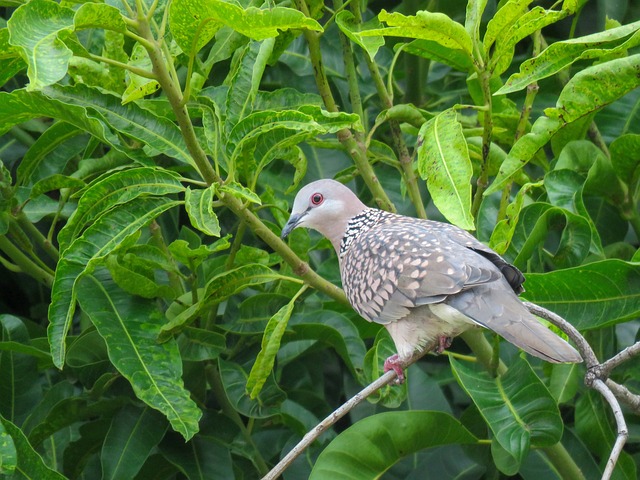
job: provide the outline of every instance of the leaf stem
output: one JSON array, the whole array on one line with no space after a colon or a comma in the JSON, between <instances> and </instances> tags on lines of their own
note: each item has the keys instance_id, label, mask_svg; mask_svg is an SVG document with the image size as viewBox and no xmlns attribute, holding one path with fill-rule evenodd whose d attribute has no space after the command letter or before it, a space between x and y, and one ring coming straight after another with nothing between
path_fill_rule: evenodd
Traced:
<instances>
[{"instance_id":1,"label":"leaf stem","mask_svg":"<svg viewBox=\"0 0 640 480\"><path fill-rule=\"evenodd\" d=\"M88 58L96 62L101 62L125 70L142 77L155 80L157 78L154 73L144 69L130 65L102 56L89 53L87 58Z\"/></svg>"},{"instance_id":2,"label":"leaf stem","mask_svg":"<svg viewBox=\"0 0 640 480\"><path fill-rule=\"evenodd\" d=\"M3 234L0 238L0 251L4 252L22 272L32 277L49 288L52 286L54 278L51 274L36 264L19 249Z\"/></svg>"},{"instance_id":3,"label":"leaf stem","mask_svg":"<svg viewBox=\"0 0 640 480\"><path fill-rule=\"evenodd\" d=\"M478 76L482 89L484 100L484 105L482 147L482 158L480 172L477 182L477 188L473 200L471 212L473 217L476 218L483 198L483 194L488 185L488 160L490 149L493 126L492 109L492 99L490 86L491 72L487 70L480 70Z\"/></svg>"},{"instance_id":4,"label":"leaf stem","mask_svg":"<svg viewBox=\"0 0 640 480\"><path fill-rule=\"evenodd\" d=\"M30 222L22 212L16 217L16 218L19 225L31 239L35 241L36 243L50 258L56 262L59 260L59 250L39 231L37 227Z\"/></svg>"}]
</instances>

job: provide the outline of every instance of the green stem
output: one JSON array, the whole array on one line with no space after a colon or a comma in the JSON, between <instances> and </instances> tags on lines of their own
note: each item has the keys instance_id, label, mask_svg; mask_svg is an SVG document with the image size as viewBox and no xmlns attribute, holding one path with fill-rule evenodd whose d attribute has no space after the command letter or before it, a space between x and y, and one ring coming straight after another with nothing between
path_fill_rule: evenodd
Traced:
<instances>
[{"instance_id":1,"label":"green stem","mask_svg":"<svg viewBox=\"0 0 640 480\"><path fill-rule=\"evenodd\" d=\"M218 365L207 365L206 372L209 383L216 398L222 409L223 413L237 425L246 443L253 451L252 459L259 472L261 477L268 473L269 469L261 454L243 421L241 417L229 400L223 385Z\"/></svg>"},{"instance_id":2,"label":"green stem","mask_svg":"<svg viewBox=\"0 0 640 480\"><path fill-rule=\"evenodd\" d=\"M561 478L580 480L585 480L586 477L573 458L561 443L558 443L549 447L542 448L542 451L544 451L552 464L559 473Z\"/></svg>"},{"instance_id":3,"label":"green stem","mask_svg":"<svg viewBox=\"0 0 640 480\"><path fill-rule=\"evenodd\" d=\"M21 271L42 283L50 289L52 285L55 277L36 264L11 242L6 236L2 235L0 238L0 250L6 254L13 262L16 266L20 267Z\"/></svg>"},{"instance_id":4,"label":"green stem","mask_svg":"<svg viewBox=\"0 0 640 480\"><path fill-rule=\"evenodd\" d=\"M472 215L476 219L482 200L484 191L488 185L488 159L490 150L493 125L492 112L492 98L490 88L491 71L482 70L478 72L478 77L481 84L484 99L483 120L482 153L482 157L480 173L477 182L477 188L474 197L472 207Z\"/></svg>"},{"instance_id":5,"label":"green stem","mask_svg":"<svg viewBox=\"0 0 640 480\"><path fill-rule=\"evenodd\" d=\"M164 239L161 226L154 220L151 223L149 227L152 243L163 252L165 256L172 264L175 268L175 271L171 271L167 272L169 284L174 291L184 293L185 289L179 274L177 273L178 267L174 258L171 254Z\"/></svg>"},{"instance_id":6,"label":"green stem","mask_svg":"<svg viewBox=\"0 0 640 480\"><path fill-rule=\"evenodd\" d=\"M30 222L22 212L17 217L17 221L20 226L31 239L52 259L57 262L59 259L59 253L56 247L39 231L37 227Z\"/></svg>"},{"instance_id":7,"label":"green stem","mask_svg":"<svg viewBox=\"0 0 640 480\"><path fill-rule=\"evenodd\" d=\"M595 122L592 121L589 127L588 132L589 137L596 146L601 149L606 156L610 159L610 153L608 148Z\"/></svg>"},{"instance_id":8,"label":"green stem","mask_svg":"<svg viewBox=\"0 0 640 480\"><path fill-rule=\"evenodd\" d=\"M140 68L127 64L102 56L89 53L86 58L88 58L96 62L101 62L122 69L126 70L132 73L140 76L146 78L152 79L156 79L156 77L153 73L141 68Z\"/></svg>"},{"instance_id":9,"label":"green stem","mask_svg":"<svg viewBox=\"0 0 640 480\"><path fill-rule=\"evenodd\" d=\"M404 141L398 120L389 120L389 126L395 150L397 152L402 172L409 197L416 210L418 217L423 218L427 218L426 212L418 184L414 166L405 141ZM389 109L393 106L393 100L385 84L377 64L366 54L365 59L373 81L384 108ZM356 2L351 6L357 21L361 22L361 15Z\"/></svg>"},{"instance_id":10,"label":"green stem","mask_svg":"<svg viewBox=\"0 0 640 480\"><path fill-rule=\"evenodd\" d=\"M382 187L367 157L366 149L363 142L358 142L349 129L341 129L337 134L338 140L342 143L353 160L367 186L372 193L376 204L382 209L395 212L395 207ZM319 34L305 29L304 33L309 49L309 56L313 69L317 87L326 109L331 112L339 112L338 107L333 97L323 64L321 55ZM308 15L308 10L304 0L297 0L298 8L304 13Z\"/></svg>"}]
</instances>

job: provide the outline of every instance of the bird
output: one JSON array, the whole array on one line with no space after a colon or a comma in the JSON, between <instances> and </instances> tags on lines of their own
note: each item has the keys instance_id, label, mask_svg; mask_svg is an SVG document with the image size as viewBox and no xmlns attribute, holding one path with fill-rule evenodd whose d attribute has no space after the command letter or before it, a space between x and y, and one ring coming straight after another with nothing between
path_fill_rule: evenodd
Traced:
<instances>
[{"instance_id":1,"label":"bird","mask_svg":"<svg viewBox=\"0 0 640 480\"><path fill-rule=\"evenodd\" d=\"M434 347L438 354L450 346L452 338L471 328L482 327L491 330L531 355L553 363L579 363L583 359L573 347L539 322L529 311L517 296L523 292L524 274L466 231L447 223L405 216L366 206L348 187L333 179L322 179L309 183L300 189L294 200L290 217L282 229L281 238L286 238L295 228L304 227L316 230L330 241L338 256L342 285L349 302L356 312L366 320L384 325L391 337L398 352L384 361L384 371L395 370L398 384L404 381L403 365L418 351Z\"/></svg>"}]
</instances>

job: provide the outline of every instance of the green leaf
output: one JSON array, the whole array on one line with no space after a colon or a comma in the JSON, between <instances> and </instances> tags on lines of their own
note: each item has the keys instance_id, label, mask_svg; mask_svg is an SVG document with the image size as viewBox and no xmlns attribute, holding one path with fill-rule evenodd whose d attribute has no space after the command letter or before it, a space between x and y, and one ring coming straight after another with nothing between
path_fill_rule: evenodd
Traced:
<instances>
[{"instance_id":1,"label":"green leaf","mask_svg":"<svg viewBox=\"0 0 640 480\"><path fill-rule=\"evenodd\" d=\"M161 455L178 468L185 478L192 480L231 479L235 478L234 469L235 464L232 460L231 454L232 450L225 445L221 444L220 438L219 425L215 424L217 428L196 436L188 444L172 441L164 441L160 446Z\"/></svg>"},{"instance_id":2,"label":"green leaf","mask_svg":"<svg viewBox=\"0 0 640 480\"><path fill-rule=\"evenodd\" d=\"M147 195L167 195L183 192L184 188L179 181L179 175L168 170L157 167L143 167L117 171L107 176L100 177L92 183L83 191L74 214L58 234L58 241L60 245L60 249L63 253L79 235L86 225L92 222L101 215L113 208Z\"/></svg>"},{"instance_id":3,"label":"green leaf","mask_svg":"<svg viewBox=\"0 0 640 480\"><path fill-rule=\"evenodd\" d=\"M79 84L72 87L51 86L43 90L44 94L53 99L61 101L66 105L73 105L86 108L89 115L99 119L118 132L134 139L142 143L144 152L151 156L163 154L195 168L195 164L189 152L179 128L169 119L141 107L134 103L123 105L118 97L83 85Z\"/></svg>"},{"instance_id":4,"label":"green leaf","mask_svg":"<svg viewBox=\"0 0 640 480\"><path fill-rule=\"evenodd\" d=\"M515 143L501 167L497 177L483 195L489 195L503 188L515 174L519 172L552 138L561 129L592 114L626 94L640 85L640 75L636 75L640 67L640 54L613 60L586 68L575 75L563 89L555 107L544 110L546 116L539 117L534 124L530 133L523 136Z\"/></svg>"},{"instance_id":5,"label":"green leaf","mask_svg":"<svg viewBox=\"0 0 640 480\"><path fill-rule=\"evenodd\" d=\"M533 0L509 0L503 3L491 20L488 22L486 32L483 40L485 52L489 52L492 46L498 37L504 36L517 20L523 16L528 10L528 6Z\"/></svg>"},{"instance_id":6,"label":"green leaf","mask_svg":"<svg viewBox=\"0 0 640 480\"><path fill-rule=\"evenodd\" d=\"M580 330L600 328L637 317L640 311L640 265L612 259L591 263L577 267L540 274L527 274L526 291L523 296L528 300L553 311L569 321Z\"/></svg>"},{"instance_id":7,"label":"green leaf","mask_svg":"<svg viewBox=\"0 0 640 480\"><path fill-rule=\"evenodd\" d=\"M350 40L358 45L366 51L372 61L381 46L385 43L383 36L366 37L359 34L369 29L380 29L382 25L376 16L369 21L362 24L357 23L354 14L347 10L342 10L336 15L335 20L336 24L340 29Z\"/></svg>"},{"instance_id":8,"label":"green leaf","mask_svg":"<svg viewBox=\"0 0 640 480\"><path fill-rule=\"evenodd\" d=\"M579 60L588 60L597 59L606 55L614 55L640 44L640 21L631 24L586 36L553 43L536 57L525 61L521 64L519 72L512 75L507 81L495 94L498 95L510 93L520 90L532 83L551 76Z\"/></svg>"},{"instance_id":9,"label":"green leaf","mask_svg":"<svg viewBox=\"0 0 640 480\"><path fill-rule=\"evenodd\" d=\"M185 207L190 219L191 225L195 228L208 235L218 237L220 236L220 227L218 219L213 209L213 198L218 187L218 184L214 184L205 189L191 190L188 186L185 192Z\"/></svg>"},{"instance_id":10,"label":"green leaf","mask_svg":"<svg viewBox=\"0 0 640 480\"><path fill-rule=\"evenodd\" d=\"M182 332L178 339L178 343L183 361L192 361L197 362L216 359L226 348L226 338L221 334L202 329L190 327L186 327Z\"/></svg>"},{"instance_id":11,"label":"green leaf","mask_svg":"<svg viewBox=\"0 0 640 480\"><path fill-rule=\"evenodd\" d=\"M510 244L516 229L522 208L523 208L525 200L530 189L542 186L542 181L534 184L530 183L523 185L518 192L514 201L507 206L505 218L497 223L490 237L489 246L498 253L502 255L506 252Z\"/></svg>"},{"instance_id":12,"label":"green leaf","mask_svg":"<svg viewBox=\"0 0 640 480\"><path fill-rule=\"evenodd\" d=\"M230 81L226 101L226 119L225 126L227 132L242 119L252 112L253 106L265 68L270 57L275 43L273 39L260 42L251 42L241 51L236 69L230 73Z\"/></svg>"},{"instance_id":13,"label":"green leaf","mask_svg":"<svg viewBox=\"0 0 640 480\"><path fill-rule=\"evenodd\" d=\"M352 480L371 480L379 478L391 467L404 457L418 452L422 449L453 444L475 444L478 440L460 422L450 415L442 412L418 411L403 411L382 413L368 417L358 422L337 436L323 451L318 458L311 473L310 480L318 480L335 478L336 472L340 472L340 478Z\"/></svg>"},{"instance_id":14,"label":"green leaf","mask_svg":"<svg viewBox=\"0 0 640 480\"><path fill-rule=\"evenodd\" d=\"M218 360L220 374L226 395L233 406L239 413L251 418L266 418L281 414L281 403L286 400L286 395L277 385L273 380L272 375L268 378L263 388L255 400L250 398L246 392L246 387L248 376L242 367L233 362L225 361L220 357Z\"/></svg>"},{"instance_id":15,"label":"green leaf","mask_svg":"<svg viewBox=\"0 0 640 480\"><path fill-rule=\"evenodd\" d=\"M219 189L222 192L228 193L233 196L241 200L260 205L262 204L260 197L254 192L248 188L236 182L229 182L231 183L226 183L220 186Z\"/></svg>"},{"instance_id":16,"label":"green leaf","mask_svg":"<svg viewBox=\"0 0 640 480\"><path fill-rule=\"evenodd\" d=\"M222 273L217 275L207 282L205 289L205 298L209 301L220 302L248 287L263 284L272 281L282 279L280 275L276 273L268 267L260 264L249 264Z\"/></svg>"},{"instance_id":17,"label":"green leaf","mask_svg":"<svg viewBox=\"0 0 640 480\"><path fill-rule=\"evenodd\" d=\"M59 369L63 366L66 347L65 339L73 318L77 296L77 285L79 278L92 270L98 262L135 236L140 229L162 213L180 203L166 198L155 198L140 198L133 202L117 206L100 217L77 239L63 252L57 267L51 295L51 303L49 307L49 319L48 336L51 346L53 362Z\"/></svg>"},{"instance_id":18,"label":"green leaf","mask_svg":"<svg viewBox=\"0 0 640 480\"><path fill-rule=\"evenodd\" d=\"M513 457L519 466L532 446L540 447L553 445L559 441L562 435L563 426L559 411L555 401L545 386L524 359L518 358L510 366L507 372L503 375L493 378L486 371L475 368L449 357L453 372L460 385L470 396L495 436L501 447Z\"/></svg>"},{"instance_id":19,"label":"green leaf","mask_svg":"<svg viewBox=\"0 0 640 480\"><path fill-rule=\"evenodd\" d=\"M81 5L75 13L74 20L74 25L76 30L92 28L97 28L110 30L121 33L126 33L127 30L126 25L118 9L110 5L98 3L86 3Z\"/></svg>"},{"instance_id":20,"label":"green leaf","mask_svg":"<svg viewBox=\"0 0 640 480\"><path fill-rule=\"evenodd\" d=\"M518 16L513 23L496 37L493 52L488 63L488 68L495 75L500 75L508 68L512 61L515 49L515 45L523 39L546 26L556 22L566 17L569 13L565 10L560 11L546 10L538 6ZM521 4L530 3L528 0L524 2L516 2ZM486 34L485 37L485 48L488 51L486 43Z\"/></svg>"},{"instance_id":21,"label":"green leaf","mask_svg":"<svg viewBox=\"0 0 640 480\"><path fill-rule=\"evenodd\" d=\"M427 181L427 186L435 205L450 222L466 230L471 230L475 228L473 218L471 214L471 186L472 168L467 145L462 128L456 117L455 109L449 109L425 123L420 130L419 137L423 139L422 143L418 148L418 170L421 177Z\"/></svg>"},{"instance_id":22,"label":"green leaf","mask_svg":"<svg viewBox=\"0 0 640 480\"><path fill-rule=\"evenodd\" d=\"M9 453L9 456L2 456L2 468L8 467L8 470L16 470L21 473L22 478L26 478L42 480L63 480L66 478L54 470L50 469L44 462L42 458L31 445L22 431L14 424L0 415L0 423L2 424L4 432L1 438L11 437L10 440L14 446L12 449L8 444L2 451ZM9 473L1 470L0 473ZM11 457L13 451L14 458Z\"/></svg>"},{"instance_id":23,"label":"green leaf","mask_svg":"<svg viewBox=\"0 0 640 480\"><path fill-rule=\"evenodd\" d=\"M0 419L0 474L5 475L12 475L17 467L18 459L15 443L5 427L3 422Z\"/></svg>"},{"instance_id":24,"label":"green leaf","mask_svg":"<svg viewBox=\"0 0 640 480\"><path fill-rule=\"evenodd\" d=\"M633 199L636 198L640 182L640 135L636 134L627 134L619 137L610 144L611 163L614 170L619 179L629 187L629 198Z\"/></svg>"},{"instance_id":25,"label":"green leaf","mask_svg":"<svg viewBox=\"0 0 640 480\"><path fill-rule=\"evenodd\" d=\"M251 399L255 399L261 391L263 386L273 369L276 355L280 347L281 340L287 327L289 319L293 311L295 296L290 302L273 315L266 326L262 342L261 349L257 356L254 364L247 380L246 389Z\"/></svg>"},{"instance_id":26,"label":"green leaf","mask_svg":"<svg viewBox=\"0 0 640 480\"><path fill-rule=\"evenodd\" d=\"M38 90L48 85L52 85L60 80L66 75L69 61L72 56L72 52L65 44L63 39L73 31L73 10L61 6L57 3L49 0L34 0L19 7L13 14L7 23L10 36L9 40L11 44L21 48L23 56L27 62L28 66L27 73L30 81L26 90Z\"/></svg>"},{"instance_id":27,"label":"green leaf","mask_svg":"<svg viewBox=\"0 0 640 480\"><path fill-rule=\"evenodd\" d=\"M474 68L473 59L464 51L460 49L454 49L446 47L435 41L427 40L415 40L403 46L404 52L423 57L449 66L459 71L466 72L470 71Z\"/></svg>"},{"instance_id":28,"label":"green leaf","mask_svg":"<svg viewBox=\"0 0 640 480\"><path fill-rule=\"evenodd\" d=\"M157 283L155 279L155 273L153 269L143 267L139 264L129 262L132 256L120 258L120 255L111 255L106 258L106 265L114 281L120 288L133 295L137 295L146 298L155 298L157 297L171 299L175 298L179 294L168 285Z\"/></svg>"},{"instance_id":29,"label":"green leaf","mask_svg":"<svg viewBox=\"0 0 640 480\"><path fill-rule=\"evenodd\" d=\"M30 194L30 198L35 198L43 194L48 192L65 188L75 189L82 188L86 186L85 182L79 179L59 174L55 174L38 181L33 187Z\"/></svg>"},{"instance_id":30,"label":"green leaf","mask_svg":"<svg viewBox=\"0 0 640 480\"><path fill-rule=\"evenodd\" d=\"M406 16L396 12L390 13L382 9L378 16L379 21L387 23L388 27L381 29L373 29L361 32L361 36L374 36L378 35L391 36L396 36L435 41L444 47L456 50L461 50L471 57L473 48L471 39L463 26L454 21L445 14L426 11L418 11L415 16Z\"/></svg>"},{"instance_id":31,"label":"green leaf","mask_svg":"<svg viewBox=\"0 0 640 480\"><path fill-rule=\"evenodd\" d=\"M57 154L60 150L64 149L65 145L70 139L75 139L83 132L75 126L65 122L56 122L38 137L34 143L25 154L20 163L17 170L17 179L16 183L19 185L28 186L36 180L40 180L47 176L46 173L62 173L62 171L52 171L47 168L51 166L51 163L59 163L51 161L50 154ZM78 153L75 149L69 153L70 157Z\"/></svg>"},{"instance_id":32,"label":"green leaf","mask_svg":"<svg viewBox=\"0 0 640 480\"><path fill-rule=\"evenodd\" d=\"M581 264L589 253L592 242L591 230L589 220L568 210L545 203L537 202L526 206L520 214L520 218L513 235L509 250L510 257L514 257L513 264L520 268L526 269L527 262L533 262L533 254L536 249L545 250L545 255L549 249L545 249L545 245L550 230L560 229L562 233L559 241L549 259L559 268L567 268ZM514 250L518 254L513 254Z\"/></svg>"},{"instance_id":33,"label":"green leaf","mask_svg":"<svg viewBox=\"0 0 640 480\"><path fill-rule=\"evenodd\" d=\"M156 447L165 434L166 424L161 416L154 410L147 408L142 409L130 406L121 410L113 417L110 428L105 438L100 457L104 479L111 479L116 480L124 478L134 478L154 447Z\"/></svg>"},{"instance_id":34,"label":"green leaf","mask_svg":"<svg viewBox=\"0 0 640 480\"><path fill-rule=\"evenodd\" d=\"M209 42L220 28L226 25L238 32L254 40L261 40L278 36L280 32L292 29L307 29L315 31L323 31L322 27L313 19L308 17L298 10L284 7L272 7L268 9L261 9L254 7L243 8L235 2L227 2L220 0L178 0L171 3L169 19L170 27L176 41L185 53L193 55Z\"/></svg>"},{"instance_id":35,"label":"green leaf","mask_svg":"<svg viewBox=\"0 0 640 480\"><path fill-rule=\"evenodd\" d=\"M42 388L38 381L38 367L36 359L21 349L8 348L13 343L27 347L33 348L30 344L29 334L23 321L17 317L3 313L0 317L0 344L4 347L0 352L0 402L0 414L9 420L21 425L39 401L42 395Z\"/></svg>"},{"instance_id":36,"label":"green leaf","mask_svg":"<svg viewBox=\"0 0 640 480\"><path fill-rule=\"evenodd\" d=\"M78 283L78 298L82 309L88 316L106 342L111 362L131 384L137 397L148 405L164 414L175 429L188 441L198 430L198 422L202 414L183 385L182 376L182 363L176 342L171 340L161 343L157 342L161 324L161 315L154 300L145 301L130 296L118 288L102 270L95 275L86 275Z\"/></svg>"},{"instance_id":37,"label":"green leaf","mask_svg":"<svg viewBox=\"0 0 640 480\"><path fill-rule=\"evenodd\" d=\"M465 22L465 28L470 38L473 45L479 44L479 33L482 16L487 4L487 0L471 0L467 3Z\"/></svg>"},{"instance_id":38,"label":"green leaf","mask_svg":"<svg viewBox=\"0 0 640 480\"><path fill-rule=\"evenodd\" d=\"M385 360L396 353L396 349L394 344L386 329L380 328L377 333L373 345L367 352L363 361L365 383L370 383L376 380L384 374L384 364ZM387 408L398 408L406 399L409 380L400 386L391 384L387 385L370 396L368 400L373 403L378 403Z\"/></svg>"},{"instance_id":39,"label":"green leaf","mask_svg":"<svg viewBox=\"0 0 640 480\"><path fill-rule=\"evenodd\" d=\"M174 257L177 260L185 265L189 265L193 264L195 268L205 259L212 255L213 253L230 248L231 244L229 242L230 235L221 238L209 245L201 245L196 248L191 248L186 240L176 240L169 245L169 250Z\"/></svg>"}]
</instances>

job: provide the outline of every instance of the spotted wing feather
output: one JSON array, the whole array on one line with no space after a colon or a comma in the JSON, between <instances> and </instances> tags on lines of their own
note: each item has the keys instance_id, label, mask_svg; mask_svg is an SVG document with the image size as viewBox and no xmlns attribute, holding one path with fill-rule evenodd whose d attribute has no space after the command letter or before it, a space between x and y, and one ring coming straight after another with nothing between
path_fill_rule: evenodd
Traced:
<instances>
[{"instance_id":1,"label":"spotted wing feather","mask_svg":"<svg viewBox=\"0 0 640 480\"><path fill-rule=\"evenodd\" d=\"M476 262L477 254L468 248L450 240L430 228L426 222L389 221L379 223L354 239L351 246L342 259L341 268L344 288L349 300L359 314L371 321L384 324L406 317L414 307L442 302L448 297L473 286L495 281L502 277L498 269L488 262Z\"/></svg>"}]
</instances>

